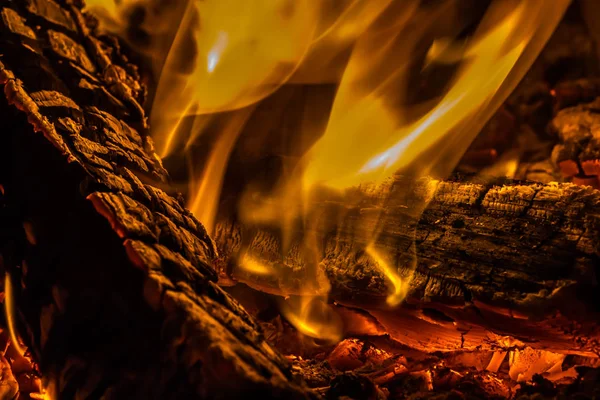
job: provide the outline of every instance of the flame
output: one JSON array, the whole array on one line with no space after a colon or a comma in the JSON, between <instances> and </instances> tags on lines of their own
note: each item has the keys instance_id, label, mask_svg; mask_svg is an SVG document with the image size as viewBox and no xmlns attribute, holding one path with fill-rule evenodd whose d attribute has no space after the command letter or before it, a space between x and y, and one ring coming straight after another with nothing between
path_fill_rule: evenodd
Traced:
<instances>
[{"instance_id":1,"label":"flame","mask_svg":"<svg viewBox=\"0 0 600 400\"><path fill-rule=\"evenodd\" d=\"M58 399L59 397L57 393L56 385L55 383L51 381L44 387L43 388L41 394L41 398L44 400L49 400Z\"/></svg>"},{"instance_id":2,"label":"flame","mask_svg":"<svg viewBox=\"0 0 600 400\"><path fill-rule=\"evenodd\" d=\"M341 317L335 313L322 297L314 296L303 296L297 299L289 299L283 303L281 308L282 312L289 322L299 331L307 336L324 340L334 343L339 342L342 338L342 334L343 330Z\"/></svg>"},{"instance_id":3,"label":"flame","mask_svg":"<svg viewBox=\"0 0 600 400\"><path fill-rule=\"evenodd\" d=\"M242 260L238 262L240 267L248 272L260 275L273 275L274 271L273 270L254 258L246 254L240 259Z\"/></svg>"},{"instance_id":4,"label":"flame","mask_svg":"<svg viewBox=\"0 0 600 400\"><path fill-rule=\"evenodd\" d=\"M324 135L310 150L304 161L305 166L301 182L304 195L291 201L274 201L285 206L288 222L291 214L301 212L305 221L310 213L306 208L311 193L323 185L336 189L342 189L368 182L380 182L394 173L418 163L417 175L426 175L432 170L443 176L449 173L481 128L506 98L527 70L565 11L569 1L555 2L550 13L536 1L493 3L484 20L469 43L434 42L427 56L426 66L437 62L461 64L454 82L438 102L425 114L411 122L410 110L392 105L403 103L397 93L406 85L410 63L408 59L398 59L398 55L409 54L420 41L428 27L426 23L418 27L408 24L409 16L421 20L410 6L390 20L395 29L395 35L378 25L369 28L359 37L343 74ZM392 292L386 299L389 306L398 306L408 294L410 276L405 282L373 245L369 245L366 251L391 284ZM311 313L301 311L285 314L297 328L312 335L321 334L312 327L317 323ZM269 210L267 205L259 212L254 211L247 214L262 215L262 221L281 222L280 212ZM279 199L287 199L298 189L290 190L288 185L282 189ZM438 153L425 162L421 157L437 145ZM364 238L375 244L378 234L376 228ZM417 211L422 211L427 204L420 204Z\"/></svg>"},{"instance_id":5,"label":"flame","mask_svg":"<svg viewBox=\"0 0 600 400\"><path fill-rule=\"evenodd\" d=\"M313 39L318 19L314 2L307 0L276 0L268 1L207 0L203 1L189 1L163 69L152 110L161 110L150 115L159 155L165 156L176 149L176 143L182 139L177 129L183 117L190 114L204 115L240 109L252 105L272 93L289 79L305 56Z\"/></svg>"},{"instance_id":6,"label":"flame","mask_svg":"<svg viewBox=\"0 0 600 400\"><path fill-rule=\"evenodd\" d=\"M40 393L31 393L29 394L30 398L34 399L45 400L51 400L55 397L53 397L46 391L44 390Z\"/></svg>"},{"instance_id":7,"label":"flame","mask_svg":"<svg viewBox=\"0 0 600 400\"><path fill-rule=\"evenodd\" d=\"M14 297L12 283L10 276L7 271L5 274L4 286L5 294L5 313L8 330L12 345L19 355L23 356L25 354L25 350L21 345L16 331L15 322Z\"/></svg>"},{"instance_id":8,"label":"flame","mask_svg":"<svg viewBox=\"0 0 600 400\"><path fill-rule=\"evenodd\" d=\"M208 232L212 234L224 173L231 152L241 131L254 108L249 107L232 113L220 128L220 134L215 143L202 170L200 178L195 178L194 174L197 168L194 164L190 165L190 192L194 194L187 206L205 226ZM210 117L200 116L195 118L193 131L200 132L214 119ZM187 144L191 146L196 136L192 135Z\"/></svg>"},{"instance_id":9,"label":"flame","mask_svg":"<svg viewBox=\"0 0 600 400\"><path fill-rule=\"evenodd\" d=\"M433 2L380 0L342 0L334 2L311 0L202 0L177 0L179 11L166 14L170 40L168 56L160 45L154 49L155 71L161 71L151 112L151 127L159 155L187 154L211 128L220 130L208 156L201 161L192 160L191 200L188 205L210 231L214 224L223 178L231 152L254 111L254 106L286 83L336 83L337 91L327 123L321 128L307 122L300 135L313 138L307 152L271 193L255 193L249 189L241 199L239 216L243 223L267 225L283 232L283 252L290 248L295 227L301 224L302 242L299 246L307 272L306 297L283 304L283 312L298 329L308 335L333 340L342 336L341 325L331 322L336 314L322 297L328 286L320 261L323 254L321 216L310 206L318 193L326 188L341 191L365 183L379 183L398 171L420 176L449 174L476 135L525 74L565 12L570 0L543 2L536 0L493 0L472 34L458 38L469 21L457 0ZM371 243L365 251L391 284L387 304L397 305L407 296L410 276L400 276L386 254L375 248L379 233L376 227L361 233L361 243ZM452 79L438 92L414 104L406 94L415 77L431 75L440 64L453 68ZM104 5L104 13L112 16L112 21L124 21L123 12L134 0L123 1L119 6L100 0L94 0L90 11ZM253 254L240 257L240 267L256 274L279 274L264 267ZM426 207L426 200L411 210L414 218ZM155 5L153 0L137 1L140 5ZM513 164L507 165L507 173L512 173ZM114 32L126 29L112 25ZM397 266L409 270L415 266Z\"/></svg>"},{"instance_id":10,"label":"flame","mask_svg":"<svg viewBox=\"0 0 600 400\"><path fill-rule=\"evenodd\" d=\"M391 37L382 47L381 36L367 33L359 39L341 82L326 132L310 152L310 162L305 174L306 186L312 186L318 183L341 189L371 181L381 181L397 171L405 168L452 133L452 147L445 152L462 155L483 124L496 110L523 76L549 37L570 2L566 1L552 2L550 10L536 0L523 1L503 1L492 3L485 19L469 45L458 55L454 53L453 61L461 60L464 65L460 68L454 83L435 107L412 123L403 123L401 116L407 111L391 107L399 85L407 80L406 71L401 67L374 78L370 73L380 63L396 60L392 51L397 52L398 48ZM431 48L449 47L448 42L441 46L438 40ZM378 48L387 46L389 51L373 52ZM427 171L429 166L421 165L420 171ZM407 43L416 38L406 39L403 35L402 40ZM371 79L370 85L365 88L366 79ZM367 141L364 132L369 132Z\"/></svg>"},{"instance_id":11,"label":"flame","mask_svg":"<svg viewBox=\"0 0 600 400\"><path fill-rule=\"evenodd\" d=\"M379 269L391 283L392 287L392 293L389 294L386 300L391 307L399 305L404 299L408 293L410 279L403 280L398 274L396 269L391 266L379 252L375 249L373 243L366 247L366 252L374 261Z\"/></svg>"},{"instance_id":12,"label":"flame","mask_svg":"<svg viewBox=\"0 0 600 400\"><path fill-rule=\"evenodd\" d=\"M11 342L11 345L20 356L24 356L25 350L21 345L16 329L15 324L14 296L11 277L8 272L5 272L4 286L5 296L4 302L5 306L5 313L8 331ZM57 398L49 393L56 393L51 389L55 386L51 385L45 389L44 387L40 393L30 393L30 397L35 399L50 400Z\"/></svg>"}]
</instances>

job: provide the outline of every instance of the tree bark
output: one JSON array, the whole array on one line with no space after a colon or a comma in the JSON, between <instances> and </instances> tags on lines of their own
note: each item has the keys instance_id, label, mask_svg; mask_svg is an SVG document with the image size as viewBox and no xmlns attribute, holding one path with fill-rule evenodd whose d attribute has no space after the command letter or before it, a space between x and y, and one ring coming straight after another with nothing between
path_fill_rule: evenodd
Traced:
<instances>
[{"instance_id":1,"label":"tree bark","mask_svg":"<svg viewBox=\"0 0 600 400\"><path fill-rule=\"evenodd\" d=\"M320 243L318 258L331 286L330 297L340 307L352 307L367 311L381 325L377 333L388 333L399 342L426 351L441 351L486 348L502 348L520 343L538 348L597 356L599 347L597 279L600 232L600 192L574 184L466 181L439 181L428 178L416 179L397 176L380 185L367 185L349 190L342 194L323 194L311 207L322 223L316 224L316 242ZM304 233L299 224L291 234L292 242L284 249L279 232L267 226L255 226L228 221L218 224L215 235L221 258L217 264L224 270L233 270L227 278L282 296L306 294L307 266L301 252ZM366 250L369 245L375 248L404 282L410 282L408 296L402 306L395 309L388 307L385 300L394 286L377 261ZM249 257L273 273L260 275L244 267L244 257ZM505 335L517 340L505 340Z\"/></svg>"},{"instance_id":2,"label":"tree bark","mask_svg":"<svg viewBox=\"0 0 600 400\"><path fill-rule=\"evenodd\" d=\"M29 0L21 2L0 1L0 83L4 90L0 105L3 128L0 134L0 177L2 210L0 214L0 261L12 278L19 331L39 363L45 386L55 398L223 399L249 397L304 399L316 396L303 383L294 379L287 361L264 341L259 327L241 306L218 286L211 263L217 253L203 226L182 206L182 202L159 188L168 186L169 178L144 131L145 117L141 106L145 92L136 72L112 41L103 41L92 33L75 1Z\"/></svg>"}]
</instances>

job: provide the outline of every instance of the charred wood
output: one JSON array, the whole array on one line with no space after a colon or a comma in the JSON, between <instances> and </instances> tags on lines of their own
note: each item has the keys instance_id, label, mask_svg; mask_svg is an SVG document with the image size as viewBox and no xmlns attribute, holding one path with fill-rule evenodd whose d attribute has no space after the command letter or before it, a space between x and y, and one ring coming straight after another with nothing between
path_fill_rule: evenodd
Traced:
<instances>
[{"instance_id":1,"label":"charred wood","mask_svg":"<svg viewBox=\"0 0 600 400\"><path fill-rule=\"evenodd\" d=\"M0 242L1 256L13 282L18 326L40 368L44 385L55 398L156 398L232 398L252 396L275 398L310 398L314 396L301 381L294 379L288 362L263 339L259 326L232 297L218 287L211 263L217 251L202 225L175 199L157 187L167 185L169 179L146 133L142 105L144 91L135 70L109 41L103 42L91 32L81 11L72 1L29 0L21 2L0 1L0 83L3 89L0 111L3 127L0 137L0 183L3 189Z\"/></svg>"}]
</instances>

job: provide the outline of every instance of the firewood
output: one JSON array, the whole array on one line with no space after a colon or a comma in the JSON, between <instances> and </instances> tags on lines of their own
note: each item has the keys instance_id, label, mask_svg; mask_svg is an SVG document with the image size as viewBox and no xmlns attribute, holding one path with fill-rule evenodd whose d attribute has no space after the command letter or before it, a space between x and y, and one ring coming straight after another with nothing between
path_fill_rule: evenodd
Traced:
<instances>
[{"instance_id":1,"label":"firewood","mask_svg":"<svg viewBox=\"0 0 600 400\"><path fill-rule=\"evenodd\" d=\"M568 183L524 183L513 181L443 181L396 176L381 185L366 185L348 190L342 194L324 194L313 204L308 205L325 223L316 228L317 242L322 244L317 256L331 285L330 298L339 306L352 306L368 311L396 341L424 351L505 348L525 343L535 348L591 355L598 354L600 333L598 325L597 272L600 247L599 231L600 191ZM219 264L225 270L234 268L229 278L260 290L284 296L314 294L306 290L306 267L300 251L303 235L300 225L290 234L292 242L284 252L280 234L274 227L246 224L223 220L217 226L215 236L220 252ZM374 245L401 279L410 280L409 294L401 308L387 307L386 300L393 286L378 262L365 251L368 245ZM272 274L257 274L243 268L243 257L249 257ZM422 215L414 215L414 210L431 200ZM364 232L377 228L381 232L373 239Z\"/></svg>"},{"instance_id":2,"label":"firewood","mask_svg":"<svg viewBox=\"0 0 600 400\"><path fill-rule=\"evenodd\" d=\"M288 362L263 339L259 326L241 306L218 286L211 262L218 253L203 227L182 205L182 201L170 196L156 186L167 186L169 179L146 132L142 106L145 94L136 72L112 42L101 42L87 26L85 18L73 0L0 1L0 83L4 89L0 107L3 128L0 137L0 183L3 195L0 216L0 260L12 279L18 329L40 367L44 385L55 398L227 399L244 397L302 399L315 397L302 382L293 378Z\"/></svg>"}]
</instances>

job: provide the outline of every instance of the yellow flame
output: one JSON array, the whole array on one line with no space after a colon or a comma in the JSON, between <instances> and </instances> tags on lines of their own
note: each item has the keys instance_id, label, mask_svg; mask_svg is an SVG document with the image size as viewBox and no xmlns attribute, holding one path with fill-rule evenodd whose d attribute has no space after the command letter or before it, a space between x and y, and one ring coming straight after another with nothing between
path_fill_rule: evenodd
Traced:
<instances>
[{"instance_id":1,"label":"yellow flame","mask_svg":"<svg viewBox=\"0 0 600 400\"><path fill-rule=\"evenodd\" d=\"M222 182L229 157L239 135L253 109L251 106L231 114L220 129L220 134L210 153L199 178L194 177L196 166L190 164L190 190L193 194L187 206L205 226L211 235L214 227L214 221L218 207L218 202L221 191ZM193 130L197 132L202 130L212 118L208 116L197 116L195 121ZM187 144L191 144L196 135L192 134Z\"/></svg>"},{"instance_id":2,"label":"yellow flame","mask_svg":"<svg viewBox=\"0 0 600 400\"><path fill-rule=\"evenodd\" d=\"M451 138L453 145L450 151L460 155L466 150L481 124L489 118L522 77L558 22L569 2L561 1L543 4L536 0L495 2L491 5L483 25L464 52L463 64L454 83L435 107L413 123L403 124L401 118L403 110L389 106L397 87L391 83L406 81L403 71L395 70L386 75L373 78L373 84L365 89L365 72L394 54L384 51L377 55L379 35L366 35L358 41L341 83L326 132L312 150L305 178L308 187L318 183L341 189L369 181L379 181L408 166L424 153L452 133L455 137ZM530 52L524 53L529 46Z\"/></svg>"},{"instance_id":3,"label":"yellow flame","mask_svg":"<svg viewBox=\"0 0 600 400\"><path fill-rule=\"evenodd\" d=\"M280 192L262 207L244 210L243 217L251 216L253 221L270 222L282 226L285 235L291 215L300 212L305 220L310 220L310 207L307 203L311 192L321 185L342 189L368 182L378 182L419 160L417 174L426 175L432 170L443 175L449 173L481 127L499 106L525 73L558 22L569 1L556 1L550 11L534 0L496 2L490 8L480 28L468 43L434 42L427 63L461 63L454 82L433 108L411 123L409 110L402 108L398 92L405 86L411 59L403 58L414 49L428 29L427 23L419 26L406 25L410 17L422 20L410 6L389 20L394 29L391 33L380 25L374 26L359 35L341 81L325 133L306 156L302 187L303 194L299 197L293 180L284 183ZM387 299L388 305L397 306L408 294L410 276L404 281L372 244L366 250L392 285L392 292ZM314 329L315 323L310 313L296 311L291 321L301 330ZM437 145L439 152L424 162L418 158ZM378 234L376 228L363 239L374 242ZM320 253L307 243L307 250ZM417 206L421 212L427 204Z\"/></svg>"},{"instance_id":4,"label":"yellow flame","mask_svg":"<svg viewBox=\"0 0 600 400\"><path fill-rule=\"evenodd\" d=\"M341 340L343 331L341 317L335 313L323 298L314 296L304 296L297 299L289 299L281 305L282 312L290 323L299 331L307 336L324 340L334 343Z\"/></svg>"},{"instance_id":5,"label":"yellow flame","mask_svg":"<svg viewBox=\"0 0 600 400\"><path fill-rule=\"evenodd\" d=\"M242 2L234 0L189 1L162 72L151 114L151 120L158 151L164 156L175 149L174 145L181 137L176 130L181 118L188 114L209 114L239 109L251 105L272 93L290 78L307 52L317 26L317 8L312 0L251 0Z\"/></svg>"},{"instance_id":6,"label":"yellow flame","mask_svg":"<svg viewBox=\"0 0 600 400\"><path fill-rule=\"evenodd\" d=\"M49 400L57 399L58 397L56 393L56 386L53 382L49 382L44 388L43 386L41 393L30 393L30 396L32 399Z\"/></svg>"},{"instance_id":7,"label":"yellow flame","mask_svg":"<svg viewBox=\"0 0 600 400\"><path fill-rule=\"evenodd\" d=\"M392 290L386 300L389 306L397 306L402 302L408 293L409 285L409 279L403 280L396 271L374 247L372 244L366 247L366 252L375 262L378 268L392 284Z\"/></svg>"},{"instance_id":8,"label":"yellow flame","mask_svg":"<svg viewBox=\"0 0 600 400\"><path fill-rule=\"evenodd\" d=\"M5 296L4 303L5 301L5 312L6 320L10 338L11 340L11 344L18 353L22 356L25 352L21 345L16 332L15 322L14 320L15 316L13 291L12 282L9 274L6 271L5 276L4 284Z\"/></svg>"},{"instance_id":9,"label":"yellow flame","mask_svg":"<svg viewBox=\"0 0 600 400\"><path fill-rule=\"evenodd\" d=\"M275 272L273 270L254 258L246 254L243 256L239 262L240 267L248 272L260 275L271 275Z\"/></svg>"},{"instance_id":10,"label":"yellow flame","mask_svg":"<svg viewBox=\"0 0 600 400\"><path fill-rule=\"evenodd\" d=\"M448 40L445 44L434 41L427 63L461 63L453 84L428 112L411 122L410 110L403 108L400 92L407 82L411 61L405 54L410 54L429 30L427 22L416 27L408 23L413 16L418 22L424 18L410 6L395 12L393 18L382 18L393 31L379 25L372 26L358 35L352 54L343 74L324 135L312 148L305 159L302 180L293 174L268 201L254 208L243 202L242 217L245 221L275 224L289 237L290 221L298 213L305 222L304 257L309 265L318 265L315 231L309 200L320 185L343 189L366 182L379 181L419 160L417 173L426 176L432 169L443 175L449 173L476 134L522 77L553 30L569 1L555 2L552 10L545 9L536 1L510 2L494 2L480 28L469 42L454 43ZM387 299L389 306L398 306L408 294L411 275L403 279L372 244L366 251L391 284L391 292ZM311 336L324 335L321 331L328 328L307 305L311 298L307 296L302 304L284 308L285 315L301 331ZM437 145L440 151L428 160L422 161L418 158ZM375 243L378 234L377 226L362 239ZM427 204L420 204L415 212L421 212ZM306 285L316 286L309 276ZM300 73L308 68L300 67Z\"/></svg>"},{"instance_id":11,"label":"yellow flame","mask_svg":"<svg viewBox=\"0 0 600 400\"><path fill-rule=\"evenodd\" d=\"M346 65L338 60L350 49L352 45L383 12L394 0L342 0L337 2L315 1L319 8L319 17L320 21L315 38L304 60L290 79L290 83L338 83ZM404 4L404 16L410 15L416 3L407 1Z\"/></svg>"}]
</instances>

